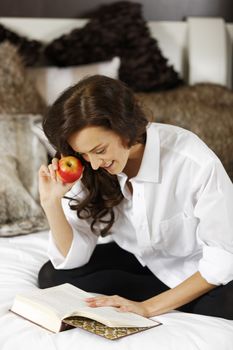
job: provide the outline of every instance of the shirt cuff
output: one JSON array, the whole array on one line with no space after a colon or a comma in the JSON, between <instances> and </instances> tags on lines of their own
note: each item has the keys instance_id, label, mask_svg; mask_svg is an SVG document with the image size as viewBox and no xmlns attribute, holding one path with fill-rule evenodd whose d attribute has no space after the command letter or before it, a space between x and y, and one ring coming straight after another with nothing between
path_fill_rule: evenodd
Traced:
<instances>
[{"instance_id":1,"label":"shirt cuff","mask_svg":"<svg viewBox=\"0 0 233 350\"><path fill-rule=\"evenodd\" d=\"M215 285L219 285L223 284L224 285L233 280L233 254L229 252L218 247L214 247L204 246L203 249L203 256L199 263L199 271L204 279L209 283Z\"/></svg>"},{"instance_id":2,"label":"shirt cuff","mask_svg":"<svg viewBox=\"0 0 233 350\"><path fill-rule=\"evenodd\" d=\"M68 253L66 257L63 256L57 247L53 239L51 232L49 232L49 244L47 253L49 258L55 269L71 269L79 267L84 265L88 262L93 251L96 245L97 239L93 233L93 238L86 235L75 232L73 232L73 238L71 246Z\"/></svg>"}]
</instances>

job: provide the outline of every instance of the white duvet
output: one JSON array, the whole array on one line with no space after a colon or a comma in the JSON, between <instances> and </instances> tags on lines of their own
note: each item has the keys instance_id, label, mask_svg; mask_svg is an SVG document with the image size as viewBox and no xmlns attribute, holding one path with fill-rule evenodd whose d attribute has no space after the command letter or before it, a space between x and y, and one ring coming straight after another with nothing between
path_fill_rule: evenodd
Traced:
<instances>
[{"instance_id":1,"label":"white duvet","mask_svg":"<svg viewBox=\"0 0 233 350\"><path fill-rule=\"evenodd\" d=\"M164 324L163 325L144 332L133 335L114 341L107 340L98 336L79 329L74 329L57 334L53 334L34 324L8 311L11 306L15 294L21 292L37 288L37 275L39 270L43 263L47 261L46 250L48 236L48 232L43 232L25 236L21 236L12 238L0 238L0 350L64 350L68 349L97 350L107 350L111 349L128 350L139 350L143 349L148 350L152 349L163 350L233 350L233 321L226 320L219 318L188 314L176 311L155 317Z\"/></svg>"}]
</instances>

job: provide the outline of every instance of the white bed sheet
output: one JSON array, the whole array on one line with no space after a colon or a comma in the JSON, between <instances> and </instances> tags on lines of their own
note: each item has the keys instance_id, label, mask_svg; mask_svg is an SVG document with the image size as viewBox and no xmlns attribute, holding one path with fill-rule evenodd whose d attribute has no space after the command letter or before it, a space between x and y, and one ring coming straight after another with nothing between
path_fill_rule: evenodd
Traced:
<instances>
[{"instance_id":1,"label":"white bed sheet","mask_svg":"<svg viewBox=\"0 0 233 350\"><path fill-rule=\"evenodd\" d=\"M184 313L175 311L156 317L163 325L150 330L114 341L110 341L82 330L78 329L74 329L64 332L58 334L54 334L18 316L8 311L12 303L15 294L21 292L37 288L37 274L42 264L47 261L46 250L48 236L48 232L42 232L25 236L21 236L12 238L0 238L0 334L0 350L35 350L39 349L48 350L64 350L68 349L97 350L113 349L128 350L150 349L163 350L233 350L233 321L226 320L218 318Z\"/></svg>"}]
</instances>

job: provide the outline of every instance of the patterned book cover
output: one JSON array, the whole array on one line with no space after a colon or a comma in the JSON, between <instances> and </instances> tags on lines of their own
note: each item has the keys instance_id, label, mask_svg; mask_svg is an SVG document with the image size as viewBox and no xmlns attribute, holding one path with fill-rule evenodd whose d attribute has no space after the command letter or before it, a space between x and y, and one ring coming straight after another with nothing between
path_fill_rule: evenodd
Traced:
<instances>
[{"instance_id":1,"label":"patterned book cover","mask_svg":"<svg viewBox=\"0 0 233 350\"><path fill-rule=\"evenodd\" d=\"M161 323L157 323L156 322L154 326L146 327L109 327L95 320L83 317L76 316L72 316L67 318L63 320L63 326L61 330L65 330L76 327L81 328L85 330L110 340L115 340L133 334L153 328L159 325L161 325Z\"/></svg>"}]
</instances>

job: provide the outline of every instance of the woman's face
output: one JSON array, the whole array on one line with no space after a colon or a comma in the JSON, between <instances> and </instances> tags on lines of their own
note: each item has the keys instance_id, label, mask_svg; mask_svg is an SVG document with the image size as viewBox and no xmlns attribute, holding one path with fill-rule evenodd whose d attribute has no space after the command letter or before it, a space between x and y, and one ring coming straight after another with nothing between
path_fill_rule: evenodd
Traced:
<instances>
[{"instance_id":1,"label":"woman's face","mask_svg":"<svg viewBox=\"0 0 233 350\"><path fill-rule=\"evenodd\" d=\"M100 127L90 126L92 127L87 127L82 130L71 135L68 141L73 150L79 153L86 161L90 163L93 169L96 170L100 167L112 174L117 174L122 172L131 156L135 158L134 145L130 148L123 144L122 140L117 134L110 130Z\"/></svg>"}]
</instances>

